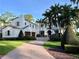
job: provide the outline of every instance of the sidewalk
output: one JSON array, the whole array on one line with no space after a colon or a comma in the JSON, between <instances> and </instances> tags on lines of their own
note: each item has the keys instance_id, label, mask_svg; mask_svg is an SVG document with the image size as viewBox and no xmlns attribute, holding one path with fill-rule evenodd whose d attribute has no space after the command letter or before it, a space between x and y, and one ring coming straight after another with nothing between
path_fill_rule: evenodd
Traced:
<instances>
[{"instance_id":1,"label":"sidewalk","mask_svg":"<svg viewBox=\"0 0 79 59\"><path fill-rule=\"evenodd\" d=\"M46 48L44 48L41 46L30 44L24 43L23 45L17 48L10 52L6 55L1 58L4 59L56 59L48 53L45 49Z\"/></svg>"},{"instance_id":2,"label":"sidewalk","mask_svg":"<svg viewBox=\"0 0 79 59\"><path fill-rule=\"evenodd\" d=\"M37 40L29 42L30 44L42 46L46 41L40 41Z\"/></svg>"}]
</instances>

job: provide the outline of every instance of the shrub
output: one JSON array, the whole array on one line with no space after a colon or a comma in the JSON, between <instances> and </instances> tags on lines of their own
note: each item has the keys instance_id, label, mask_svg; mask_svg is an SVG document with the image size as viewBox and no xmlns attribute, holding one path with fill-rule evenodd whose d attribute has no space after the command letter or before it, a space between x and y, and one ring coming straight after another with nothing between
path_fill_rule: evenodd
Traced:
<instances>
[{"instance_id":1,"label":"shrub","mask_svg":"<svg viewBox=\"0 0 79 59\"><path fill-rule=\"evenodd\" d=\"M44 31L40 31L40 33L41 37L44 37Z\"/></svg>"},{"instance_id":2,"label":"shrub","mask_svg":"<svg viewBox=\"0 0 79 59\"><path fill-rule=\"evenodd\" d=\"M41 34L37 34L36 37L43 37L47 37L47 35L43 35L43 36Z\"/></svg>"},{"instance_id":3,"label":"shrub","mask_svg":"<svg viewBox=\"0 0 79 59\"><path fill-rule=\"evenodd\" d=\"M36 37L41 37L41 35L39 34L37 34Z\"/></svg>"},{"instance_id":4,"label":"shrub","mask_svg":"<svg viewBox=\"0 0 79 59\"><path fill-rule=\"evenodd\" d=\"M20 40L17 38L0 38L0 40Z\"/></svg>"},{"instance_id":5,"label":"shrub","mask_svg":"<svg viewBox=\"0 0 79 59\"><path fill-rule=\"evenodd\" d=\"M66 46L65 48L65 52L72 53L79 53L79 47L78 46L74 46L72 45L70 46Z\"/></svg>"},{"instance_id":6,"label":"shrub","mask_svg":"<svg viewBox=\"0 0 79 59\"><path fill-rule=\"evenodd\" d=\"M71 26L69 25L66 29L66 30L63 37L63 41L66 41L67 44L73 44L71 45L75 44L76 45L78 41L76 36Z\"/></svg>"},{"instance_id":7,"label":"shrub","mask_svg":"<svg viewBox=\"0 0 79 59\"><path fill-rule=\"evenodd\" d=\"M56 41L61 41L62 35L61 33L55 33L57 34L52 34L51 36L51 40Z\"/></svg>"},{"instance_id":8,"label":"shrub","mask_svg":"<svg viewBox=\"0 0 79 59\"><path fill-rule=\"evenodd\" d=\"M17 38L1 38L0 40L36 40L36 38L32 36L26 36L24 37L23 37L19 38L21 37Z\"/></svg>"},{"instance_id":9,"label":"shrub","mask_svg":"<svg viewBox=\"0 0 79 59\"><path fill-rule=\"evenodd\" d=\"M21 30L18 37L22 38L24 36L22 30Z\"/></svg>"},{"instance_id":10,"label":"shrub","mask_svg":"<svg viewBox=\"0 0 79 59\"><path fill-rule=\"evenodd\" d=\"M79 36L79 32L77 32L76 35Z\"/></svg>"},{"instance_id":11,"label":"shrub","mask_svg":"<svg viewBox=\"0 0 79 59\"><path fill-rule=\"evenodd\" d=\"M36 40L36 38L32 36L27 36L23 37L23 40Z\"/></svg>"}]
</instances>

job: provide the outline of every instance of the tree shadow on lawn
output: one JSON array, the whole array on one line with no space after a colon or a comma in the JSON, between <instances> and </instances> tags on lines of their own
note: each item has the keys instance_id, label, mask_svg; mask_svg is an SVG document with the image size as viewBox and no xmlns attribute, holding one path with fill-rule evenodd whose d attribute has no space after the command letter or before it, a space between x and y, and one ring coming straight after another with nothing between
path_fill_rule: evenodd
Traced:
<instances>
[{"instance_id":1,"label":"tree shadow on lawn","mask_svg":"<svg viewBox=\"0 0 79 59\"><path fill-rule=\"evenodd\" d=\"M48 50L50 50L50 51L56 51L56 52L64 52L63 49L61 48L61 46L56 46L56 45L45 45L49 47ZM49 47L50 46L50 47Z\"/></svg>"},{"instance_id":2,"label":"tree shadow on lawn","mask_svg":"<svg viewBox=\"0 0 79 59\"><path fill-rule=\"evenodd\" d=\"M79 54L79 47L74 46L76 47L73 46L71 47L65 47L65 52L67 53L78 54Z\"/></svg>"},{"instance_id":3,"label":"tree shadow on lawn","mask_svg":"<svg viewBox=\"0 0 79 59\"><path fill-rule=\"evenodd\" d=\"M79 58L79 47L65 47L65 50L64 50L59 46L54 45L50 45L51 47L47 50L54 52L53 51L61 53L64 53L68 55L73 56L77 58ZM52 46L53 46L53 47L52 48ZM48 46L49 46L49 45L48 45Z\"/></svg>"},{"instance_id":4,"label":"tree shadow on lawn","mask_svg":"<svg viewBox=\"0 0 79 59\"><path fill-rule=\"evenodd\" d=\"M74 46L70 47L65 47L65 50L63 50L61 46L53 45L46 45L48 44L44 45L44 46L48 47L48 50L53 51L66 53L73 54L79 54L79 47L75 47L77 46L73 47Z\"/></svg>"}]
</instances>

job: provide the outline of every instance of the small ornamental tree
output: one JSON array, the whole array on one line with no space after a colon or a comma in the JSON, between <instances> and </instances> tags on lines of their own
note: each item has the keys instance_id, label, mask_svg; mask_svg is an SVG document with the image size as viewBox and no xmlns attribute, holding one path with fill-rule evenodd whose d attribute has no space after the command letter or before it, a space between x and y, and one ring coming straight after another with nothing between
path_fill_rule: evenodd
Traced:
<instances>
[{"instance_id":1,"label":"small ornamental tree","mask_svg":"<svg viewBox=\"0 0 79 59\"><path fill-rule=\"evenodd\" d=\"M72 44L76 45L79 45L79 41L76 36L76 35L73 30L71 26L68 26L66 29L65 34L64 32L64 37L63 38L65 42L64 43L71 44L74 45Z\"/></svg>"},{"instance_id":2,"label":"small ornamental tree","mask_svg":"<svg viewBox=\"0 0 79 59\"><path fill-rule=\"evenodd\" d=\"M18 37L20 38L24 37L22 30L21 30Z\"/></svg>"}]
</instances>

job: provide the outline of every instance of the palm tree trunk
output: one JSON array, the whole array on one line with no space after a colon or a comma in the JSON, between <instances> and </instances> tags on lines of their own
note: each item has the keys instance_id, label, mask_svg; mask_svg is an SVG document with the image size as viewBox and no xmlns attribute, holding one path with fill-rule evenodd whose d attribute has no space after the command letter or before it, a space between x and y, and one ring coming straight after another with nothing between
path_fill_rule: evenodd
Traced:
<instances>
[{"instance_id":1,"label":"palm tree trunk","mask_svg":"<svg viewBox=\"0 0 79 59\"><path fill-rule=\"evenodd\" d=\"M51 18L49 18L49 29L51 29Z\"/></svg>"},{"instance_id":2,"label":"palm tree trunk","mask_svg":"<svg viewBox=\"0 0 79 59\"><path fill-rule=\"evenodd\" d=\"M63 50L65 50L65 45L62 39L61 44L62 51Z\"/></svg>"},{"instance_id":3,"label":"palm tree trunk","mask_svg":"<svg viewBox=\"0 0 79 59\"><path fill-rule=\"evenodd\" d=\"M78 7L78 2L77 4L77 9Z\"/></svg>"},{"instance_id":4,"label":"palm tree trunk","mask_svg":"<svg viewBox=\"0 0 79 59\"><path fill-rule=\"evenodd\" d=\"M51 32L51 30L51 18L49 16L49 28ZM50 32L50 35L47 36L49 36L49 40L51 40L51 34Z\"/></svg>"}]
</instances>

